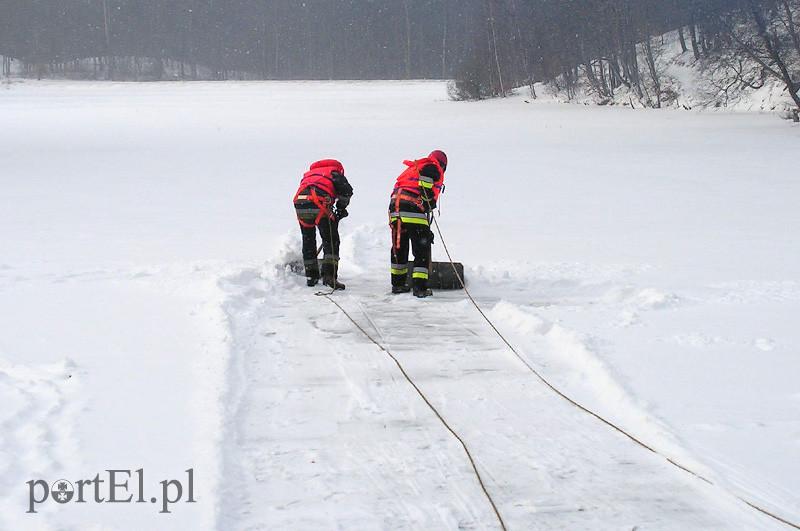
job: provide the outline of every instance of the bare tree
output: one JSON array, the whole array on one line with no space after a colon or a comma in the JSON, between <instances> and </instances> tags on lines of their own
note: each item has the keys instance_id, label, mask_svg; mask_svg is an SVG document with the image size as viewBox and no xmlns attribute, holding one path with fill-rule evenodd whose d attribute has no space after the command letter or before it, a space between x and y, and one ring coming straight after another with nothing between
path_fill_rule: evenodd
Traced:
<instances>
[{"instance_id":1,"label":"bare tree","mask_svg":"<svg viewBox=\"0 0 800 531\"><path fill-rule=\"evenodd\" d=\"M406 36L405 51L405 78L407 79L411 78L411 19L409 9L409 0L403 0L403 4L405 15L405 31Z\"/></svg>"},{"instance_id":2,"label":"bare tree","mask_svg":"<svg viewBox=\"0 0 800 531\"><path fill-rule=\"evenodd\" d=\"M108 0L102 0L103 20L103 24L105 40L107 79L113 79L114 63L114 58L111 43L111 23L112 25L111 13L108 4Z\"/></svg>"},{"instance_id":3,"label":"bare tree","mask_svg":"<svg viewBox=\"0 0 800 531\"><path fill-rule=\"evenodd\" d=\"M787 63L789 55L787 48L782 39L770 28L775 26L778 12L765 6L757 0L747 0L747 10L750 17L750 24L745 24L734 16L728 19L728 34L734 44L732 54L742 54L748 57L768 75L784 83L788 93L797 107L800 108L800 81L793 78ZM742 75L739 79L745 79L747 75Z\"/></svg>"},{"instance_id":4,"label":"bare tree","mask_svg":"<svg viewBox=\"0 0 800 531\"><path fill-rule=\"evenodd\" d=\"M499 84L500 94L504 97L506 96L506 92L504 86L502 72L499 55L497 41L497 34L495 25L494 6L494 0L487 0L489 11L489 21L491 32L492 45Z\"/></svg>"}]
</instances>

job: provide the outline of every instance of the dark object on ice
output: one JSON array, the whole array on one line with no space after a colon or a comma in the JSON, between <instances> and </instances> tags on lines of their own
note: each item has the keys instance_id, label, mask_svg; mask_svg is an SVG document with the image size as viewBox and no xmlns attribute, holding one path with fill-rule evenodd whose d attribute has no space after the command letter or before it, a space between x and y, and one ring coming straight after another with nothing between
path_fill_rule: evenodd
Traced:
<instances>
[{"instance_id":1,"label":"dark object on ice","mask_svg":"<svg viewBox=\"0 0 800 531\"><path fill-rule=\"evenodd\" d=\"M453 266L450 262L433 262L430 269L427 287L440 290L458 290L463 289L460 279L466 282L464 275L464 265L460 263L454 263L456 271L454 271ZM409 285L411 285L411 275L409 275Z\"/></svg>"},{"instance_id":2,"label":"dark object on ice","mask_svg":"<svg viewBox=\"0 0 800 531\"><path fill-rule=\"evenodd\" d=\"M429 287L434 289L449 290L459 290L464 288L462 282L466 282L464 275L464 266L460 263L451 264L450 262L433 262L429 279Z\"/></svg>"}]
</instances>

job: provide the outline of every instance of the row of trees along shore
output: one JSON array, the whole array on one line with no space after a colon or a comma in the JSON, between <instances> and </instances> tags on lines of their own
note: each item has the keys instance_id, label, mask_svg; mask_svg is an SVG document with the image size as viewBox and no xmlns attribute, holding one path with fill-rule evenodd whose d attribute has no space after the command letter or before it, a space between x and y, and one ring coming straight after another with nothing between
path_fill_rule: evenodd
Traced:
<instances>
[{"instance_id":1,"label":"row of trees along shore","mask_svg":"<svg viewBox=\"0 0 800 531\"><path fill-rule=\"evenodd\" d=\"M649 85L655 106L662 96L652 44L657 36L677 30L683 48L698 60L713 57L726 67L733 82L756 86L769 76L782 82L800 108L800 0L4 0L0 5L0 52L4 76L15 70L23 76L122 80L209 79L457 79L456 96L475 98L503 95L511 88L551 80L569 93L582 76L599 95L610 95L621 86L643 93Z\"/></svg>"},{"instance_id":2,"label":"row of trees along shore","mask_svg":"<svg viewBox=\"0 0 800 531\"><path fill-rule=\"evenodd\" d=\"M653 106L661 107L661 98L670 96L661 85L661 75L655 50L662 42L665 33L674 32L683 52L690 53L709 73L710 83L723 93L734 88L761 88L769 78L783 85L796 107L800 105L800 0L505 0L486 0L485 4L486 24L484 35L461 64L457 73L457 97L476 98L503 94L510 88L541 81L551 81L569 95L577 89L579 79L587 80L590 90L600 97L610 98L619 87L628 89Z\"/></svg>"}]
</instances>

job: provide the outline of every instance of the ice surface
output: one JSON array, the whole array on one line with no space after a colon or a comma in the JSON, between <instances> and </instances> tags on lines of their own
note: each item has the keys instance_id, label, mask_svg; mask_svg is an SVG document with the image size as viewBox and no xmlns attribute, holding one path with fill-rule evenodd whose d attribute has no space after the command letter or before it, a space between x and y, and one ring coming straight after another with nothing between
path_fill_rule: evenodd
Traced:
<instances>
[{"instance_id":1,"label":"ice surface","mask_svg":"<svg viewBox=\"0 0 800 531\"><path fill-rule=\"evenodd\" d=\"M0 213L0 529L262 528L266 529L491 528L492 516L460 451L387 359L326 302L285 269L300 245L290 200L304 167L316 158L340 157L356 190L350 217L343 224L342 305L402 359L421 386L467 439L511 529L754 529L774 525L729 496L744 495L789 518L800 519L800 367L796 318L800 305L800 250L796 154L800 130L771 116L600 108L524 102L520 97L481 103L449 103L442 84L425 82L122 84L25 82L0 90L0 153L3 204ZM545 389L508 353L458 292L423 301L388 296L387 196L404 159L446 149L451 159L440 221L450 248L466 266L474 295L529 360L564 389L657 447L708 474L720 487L699 483L565 405ZM26 515L26 480L89 477L107 468L145 468L153 483L195 467L198 504L176 506L173 515L159 515L151 505L43 505L39 515Z\"/></svg>"}]
</instances>

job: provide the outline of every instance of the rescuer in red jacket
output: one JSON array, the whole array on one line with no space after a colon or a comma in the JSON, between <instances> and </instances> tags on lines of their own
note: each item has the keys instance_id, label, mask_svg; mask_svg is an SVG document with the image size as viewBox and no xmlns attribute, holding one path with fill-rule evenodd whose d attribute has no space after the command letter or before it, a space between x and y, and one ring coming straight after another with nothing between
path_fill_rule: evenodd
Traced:
<instances>
[{"instance_id":1,"label":"rescuer in red jacket","mask_svg":"<svg viewBox=\"0 0 800 531\"><path fill-rule=\"evenodd\" d=\"M304 175L293 201L302 234L304 266L308 287L316 286L321 276L324 285L337 290L344 290L346 286L338 281L338 270L340 239L338 229L338 222L349 215L347 211L354 190L346 178L342 164L336 160L328 159L313 163ZM321 275L317 258L317 245L316 234L318 228L320 234L324 251Z\"/></svg>"},{"instance_id":2,"label":"rescuer in red jacket","mask_svg":"<svg viewBox=\"0 0 800 531\"><path fill-rule=\"evenodd\" d=\"M430 229L430 217L437 204L441 192L444 186L444 178L447 165L447 156L443 151L435 150L427 157L414 161L403 161L407 168L397 179L391 198L389 208L390 225L392 230L391 271L392 294L398 294L413 291L414 296L422 298L432 295L432 291L428 287L429 268L431 257L431 246L433 242L433 234ZM412 275L412 287L408 286L409 258L409 245L413 251L414 259Z\"/></svg>"}]
</instances>

